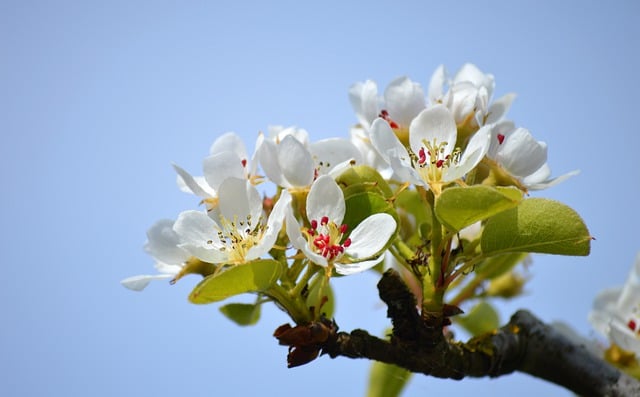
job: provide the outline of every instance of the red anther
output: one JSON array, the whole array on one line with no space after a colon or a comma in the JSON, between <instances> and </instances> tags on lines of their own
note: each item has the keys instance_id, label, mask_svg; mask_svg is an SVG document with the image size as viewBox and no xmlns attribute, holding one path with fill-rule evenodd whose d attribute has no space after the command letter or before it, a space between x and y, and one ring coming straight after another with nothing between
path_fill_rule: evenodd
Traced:
<instances>
[{"instance_id":1,"label":"red anther","mask_svg":"<svg viewBox=\"0 0 640 397\"><path fill-rule=\"evenodd\" d=\"M246 167L247 163L247 159L242 159L241 162L242 166L245 167Z\"/></svg>"},{"instance_id":2,"label":"red anther","mask_svg":"<svg viewBox=\"0 0 640 397\"><path fill-rule=\"evenodd\" d=\"M328 224L329 219L328 216L324 216L321 218L321 222L320 224L324 226L324 225Z\"/></svg>"},{"instance_id":3,"label":"red anther","mask_svg":"<svg viewBox=\"0 0 640 397\"><path fill-rule=\"evenodd\" d=\"M318 220L312 220L311 223L311 228L315 230L315 228L316 230L318 225L317 221Z\"/></svg>"},{"instance_id":4,"label":"red anther","mask_svg":"<svg viewBox=\"0 0 640 397\"><path fill-rule=\"evenodd\" d=\"M635 332L636 331L637 323L636 324L635 320L631 319L627 324L628 328Z\"/></svg>"},{"instance_id":5,"label":"red anther","mask_svg":"<svg viewBox=\"0 0 640 397\"><path fill-rule=\"evenodd\" d=\"M349 247L351 244L351 239L349 238L347 238L342 245L344 247Z\"/></svg>"},{"instance_id":6,"label":"red anther","mask_svg":"<svg viewBox=\"0 0 640 397\"><path fill-rule=\"evenodd\" d=\"M307 230L308 235L313 236L315 235L315 231L317 230L311 228Z\"/></svg>"},{"instance_id":7,"label":"red anther","mask_svg":"<svg viewBox=\"0 0 640 397\"><path fill-rule=\"evenodd\" d=\"M343 235L347 230L347 228L348 228L346 224L342 224L340 227L340 231Z\"/></svg>"},{"instance_id":8,"label":"red anther","mask_svg":"<svg viewBox=\"0 0 640 397\"><path fill-rule=\"evenodd\" d=\"M441 168L443 166L444 160L441 159L436 162L436 166L437 168Z\"/></svg>"},{"instance_id":9,"label":"red anther","mask_svg":"<svg viewBox=\"0 0 640 397\"><path fill-rule=\"evenodd\" d=\"M419 163L422 164L426 162L426 156L424 148L422 146L419 151Z\"/></svg>"},{"instance_id":10,"label":"red anther","mask_svg":"<svg viewBox=\"0 0 640 397\"><path fill-rule=\"evenodd\" d=\"M498 134L497 137L499 144L502 144L504 141L505 137L506 136L502 134Z\"/></svg>"},{"instance_id":11,"label":"red anther","mask_svg":"<svg viewBox=\"0 0 640 397\"><path fill-rule=\"evenodd\" d=\"M384 109L380 111L380 113L379 117L385 118L385 120L388 116L388 111L385 109Z\"/></svg>"}]
</instances>

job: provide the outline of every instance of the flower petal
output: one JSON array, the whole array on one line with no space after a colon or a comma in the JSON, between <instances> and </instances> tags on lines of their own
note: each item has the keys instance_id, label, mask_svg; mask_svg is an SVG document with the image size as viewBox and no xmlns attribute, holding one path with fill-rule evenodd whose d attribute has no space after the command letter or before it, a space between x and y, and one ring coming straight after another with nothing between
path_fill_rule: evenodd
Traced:
<instances>
[{"instance_id":1,"label":"flower petal","mask_svg":"<svg viewBox=\"0 0 640 397\"><path fill-rule=\"evenodd\" d=\"M379 263L384 260L385 256L381 254L379 257L371 260L354 263L342 263L338 262L334 264L337 273L345 276L354 274L365 271L371 268Z\"/></svg>"},{"instance_id":2,"label":"flower petal","mask_svg":"<svg viewBox=\"0 0 640 397\"><path fill-rule=\"evenodd\" d=\"M311 154L307 148L293 136L287 134L278 146L278 151L277 158L286 181L293 187L303 187L311 184L314 176L314 163Z\"/></svg>"},{"instance_id":3,"label":"flower petal","mask_svg":"<svg viewBox=\"0 0 640 397\"><path fill-rule=\"evenodd\" d=\"M234 152L230 151L226 151L211 155L204 159L203 164L204 176L208 184L218 192L220 184L226 179L231 177L236 178L245 178L245 170L241 158Z\"/></svg>"},{"instance_id":4,"label":"flower petal","mask_svg":"<svg viewBox=\"0 0 640 397\"><path fill-rule=\"evenodd\" d=\"M289 192L284 190L276 203L269 216L267 223L267 229L260 242L253 247L249 249L245 257L247 261L258 258L267 253L273 246L282 228L286 212L290 209L290 205L292 198Z\"/></svg>"},{"instance_id":5,"label":"flower petal","mask_svg":"<svg viewBox=\"0 0 640 397\"><path fill-rule=\"evenodd\" d=\"M179 246L194 256L204 261L212 263L224 263L228 258L227 254L220 250L225 245L218 240L217 233L222 229L206 214L199 211L190 210L181 213L175 223L173 229L179 235L181 243Z\"/></svg>"},{"instance_id":6,"label":"flower petal","mask_svg":"<svg viewBox=\"0 0 640 397\"><path fill-rule=\"evenodd\" d=\"M192 193L202 198L213 197L216 195L215 190L210 188L206 183L206 180L202 177L194 177L187 172L176 164L172 164L173 168L177 173L177 184L181 190L187 192Z\"/></svg>"},{"instance_id":7,"label":"flower petal","mask_svg":"<svg viewBox=\"0 0 640 397\"><path fill-rule=\"evenodd\" d=\"M434 72L431 77L428 89L428 96L430 104L434 105L442 100L444 93L444 88L448 78L446 69L445 69L444 65L440 65Z\"/></svg>"},{"instance_id":8,"label":"flower petal","mask_svg":"<svg viewBox=\"0 0 640 397\"><path fill-rule=\"evenodd\" d=\"M243 223L250 219L256 225L260 218L262 211L262 203L258 190L245 179L233 178L226 178L220 186L219 201L220 215L230 221ZM244 229L246 227L238 224L238 228Z\"/></svg>"},{"instance_id":9,"label":"flower petal","mask_svg":"<svg viewBox=\"0 0 640 397\"><path fill-rule=\"evenodd\" d=\"M496 100L490 105L485 123L486 124L492 124L497 122L501 120L506 114L510 108L512 103L516 97L516 93L509 93Z\"/></svg>"},{"instance_id":10,"label":"flower petal","mask_svg":"<svg viewBox=\"0 0 640 397\"><path fill-rule=\"evenodd\" d=\"M540 169L546 163L547 157L547 147L544 142L536 141L528 130L523 128L518 128L507 137L496 154L496 161L504 167L511 174L518 177L525 177Z\"/></svg>"},{"instance_id":11,"label":"flower petal","mask_svg":"<svg viewBox=\"0 0 640 397\"><path fill-rule=\"evenodd\" d=\"M470 140L458 164L450 167L444 172L442 179L446 182L452 181L461 178L474 168L482 159L485 155L489 147L491 135L491 126L484 126L474 134Z\"/></svg>"},{"instance_id":12,"label":"flower petal","mask_svg":"<svg viewBox=\"0 0 640 397\"><path fill-rule=\"evenodd\" d=\"M380 253L396 230L396 223L394 219L391 215L384 213L378 213L370 216L362 221L353 231L350 235L351 245L345 250L345 254L356 260L370 258Z\"/></svg>"},{"instance_id":13,"label":"flower petal","mask_svg":"<svg viewBox=\"0 0 640 397\"><path fill-rule=\"evenodd\" d=\"M234 153L241 159L247 159L248 157L244 142L241 137L237 134L233 132L227 132L216 139L210 148L209 152L211 155L230 151Z\"/></svg>"},{"instance_id":14,"label":"flower petal","mask_svg":"<svg viewBox=\"0 0 640 397\"><path fill-rule=\"evenodd\" d=\"M384 97L386 109L392 119L401 125L406 126L410 124L413 118L421 112L426 106L424 94L423 90L420 84L412 81L408 78L403 76L395 79L387 86L384 93Z\"/></svg>"},{"instance_id":15,"label":"flower petal","mask_svg":"<svg viewBox=\"0 0 640 397\"><path fill-rule=\"evenodd\" d=\"M286 187L292 187L285 181L282 169L278 161L278 148L276 143L272 140L264 139L257 150L257 157L264 172L268 179L279 186Z\"/></svg>"},{"instance_id":16,"label":"flower petal","mask_svg":"<svg viewBox=\"0 0 640 397\"><path fill-rule=\"evenodd\" d=\"M349 89L349 98L352 106L360 123L364 128L368 129L373 121L379 115L379 104L380 100L377 91L377 85L374 81L368 80L364 82L358 82L352 85Z\"/></svg>"},{"instance_id":17,"label":"flower petal","mask_svg":"<svg viewBox=\"0 0 640 397\"><path fill-rule=\"evenodd\" d=\"M353 160L356 164L362 164L362 159L360 153L354 144L348 140L340 138L328 138L312 143L309 148L317 170L321 174L325 174L331 171L332 168L338 164Z\"/></svg>"},{"instance_id":18,"label":"flower petal","mask_svg":"<svg viewBox=\"0 0 640 397\"><path fill-rule=\"evenodd\" d=\"M164 274L159 275L143 275L133 276L120 281L123 286L131 290L137 291L141 291L146 288L149 283L153 280L172 278L174 275Z\"/></svg>"},{"instance_id":19,"label":"flower petal","mask_svg":"<svg viewBox=\"0 0 640 397\"><path fill-rule=\"evenodd\" d=\"M169 264L179 264L185 261L189 258L189 254L178 246L180 243L180 237L173 229L174 221L169 219L162 219L155 223L147 232L147 241L144 246L144 250L156 260L162 262Z\"/></svg>"},{"instance_id":20,"label":"flower petal","mask_svg":"<svg viewBox=\"0 0 640 397\"><path fill-rule=\"evenodd\" d=\"M422 111L418 116L413 119L409 128L409 137L411 149L417 154L424 145L424 141L432 143L435 140L437 144L445 144L443 153L448 154L452 153L456 145L457 133L457 129L455 121L450 111L443 105L436 105Z\"/></svg>"},{"instance_id":21,"label":"flower petal","mask_svg":"<svg viewBox=\"0 0 640 397\"><path fill-rule=\"evenodd\" d=\"M326 216L337 224L341 223L344 217L345 211L345 204L343 192L331 176L326 175L322 175L312 184L306 201L307 217L309 221L315 220L319 222L322 217Z\"/></svg>"}]
</instances>

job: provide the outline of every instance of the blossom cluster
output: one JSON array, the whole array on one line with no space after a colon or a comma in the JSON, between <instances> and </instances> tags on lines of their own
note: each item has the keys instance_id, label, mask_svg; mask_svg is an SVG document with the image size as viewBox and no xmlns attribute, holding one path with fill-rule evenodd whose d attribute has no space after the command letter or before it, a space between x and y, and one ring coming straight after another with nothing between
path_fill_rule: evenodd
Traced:
<instances>
[{"instance_id":1,"label":"blossom cluster","mask_svg":"<svg viewBox=\"0 0 640 397\"><path fill-rule=\"evenodd\" d=\"M253 153L249 153L239 135L230 131L216 139L203 162L202 176L196 176L175 164L179 189L199 197L203 208L181 212L175 220L162 219L148 230L145 251L155 259L158 274L129 277L121 282L127 289L142 290L154 279L169 279L172 283L191 273L213 278L232 269L266 259L281 263L286 270L277 274L278 282L260 291L291 312L300 310L295 299L309 296L315 281L362 272L379 264L389 251L419 278L429 275L440 287L476 265L472 257L466 268L451 253L465 232L449 226L446 208L439 213L440 218L417 225L417 219L423 218L421 206L430 206L448 187L479 185L495 187L510 186L521 192L549 187L576 173L550 178L546 144L535 139L530 132L507 119L507 113L516 95L508 94L494 100L494 75L483 73L473 64L466 64L451 77L442 65L433 74L425 92L420 84L405 77L396 78L379 95L377 83L369 80L353 84L348 92L358 123L352 127L348 138L334 138L312 141L304 129L293 127L272 127L258 135ZM429 264L416 262L422 247L444 240L433 247ZM504 202L517 203L501 192L502 201L477 219L485 219L503 209ZM433 222L441 222L447 234L443 237L439 231L429 237L427 230L440 230ZM400 208L415 196L422 204ZM450 250L444 261L433 254L443 252L444 247ZM321 305L328 299L324 291L315 303ZM402 231L407 224L413 226L413 232ZM447 273L438 277L436 270Z\"/></svg>"}]
</instances>

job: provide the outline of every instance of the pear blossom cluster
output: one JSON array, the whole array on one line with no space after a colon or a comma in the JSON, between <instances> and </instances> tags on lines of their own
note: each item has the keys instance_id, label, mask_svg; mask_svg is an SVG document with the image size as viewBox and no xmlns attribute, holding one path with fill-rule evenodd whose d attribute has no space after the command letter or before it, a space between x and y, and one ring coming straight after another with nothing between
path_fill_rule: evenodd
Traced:
<instances>
[{"instance_id":1,"label":"pear blossom cluster","mask_svg":"<svg viewBox=\"0 0 640 397\"><path fill-rule=\"evenodd\" d=\"M416 184L428 185L436 190L444 184L462 178L482 161L489 165L500 178L527 190L545 189L563 181L578 172L573 171L559 177L551 178L551 170L547 162L547 143L536 140L527 129L517 126L505 117L516 95L511 92L493 101L495 82L493 75L484 73L474 65L467 63L455 75L450 76L442 65L431 76L426 98L420 84L403 77L393 80L386 88L382 96L378 95L377 84L370 80L354 84L349 91L350 100L360 124L351 131L352 142L362 151L362 156L383 173ZM459 146L466 146L465 152L455 151Z\"/></svg>"},{"instance_id":2,"label":"pear blossom cluster","mask_svg":"<svg viewBox=\"0 0 640 397\"><path fill-rule=\"evenodd\" d=\"M393 207L398 195L404 190L431 194L437 198L447 187L480 184L517 187L523 191L542 189L563 181L575 171L553 179L547 161L547 145L534 138L528 130L517 126L505 117L516 95L509 94L494 100L495 82L493 75L484 73L474 65L466 64L451 77L442 65L433 73L425 95L422 85L405 77L395 78L379 95L377 83L370 80L353 84L347 92L357 120L347 138L311 139L307 131L297 127L272 127L258 134L251 154L240 136L230 131L213 141L198 176L175 164L178 189L198 197L200 207L180 212L174 220L162 219L148 230L145 250L155 261L156 274L144 274L124 279L121 284L133 290L142 290L153 280L165 279L173 283L192 272L207 277L266 258L281 262L293 279L281 281L288 294L270 291L275 300L298 292L303 298L310 277L322 273L328 277L364 272L381 263L400 238L400 217ZM378 175L351 187L341 177L358 167L363 167ZM348 204L358 198L388 209L355 216L360 209ZM306 266L311 272L300 272L300 266Z\"/></svg>"}]
</instances>

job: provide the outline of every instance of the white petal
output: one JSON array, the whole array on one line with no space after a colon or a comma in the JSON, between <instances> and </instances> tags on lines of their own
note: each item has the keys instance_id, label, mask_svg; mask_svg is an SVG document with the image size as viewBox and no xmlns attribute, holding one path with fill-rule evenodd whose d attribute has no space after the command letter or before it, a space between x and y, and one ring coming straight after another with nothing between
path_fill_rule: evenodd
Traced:
<instances>
[{"instance_id":1,"label":"white petal","mask_svg":"<svg viewBox=\"0 0 640 397\"><path fill-rule=\"evenodd\" d=\"M461 178L474 168L482 159L486 153L489 147L491 135L491 126L483 126L480 130L475 133L470 140L462 156L458 165L447 168L442 178L446 182L452 181Z\"/></svg>"},{"instance_id":2,"label":"white petal","mask_svg":"<svg viewBox=\"0 0 640 397\"><path fill-rule=\"evenodd\" d=\"M319 222L323 216L327 216L332 221L339 225L343 220L345 212L345 204L343 192L331 176L326 175L322 175L312 184L306 201L307 217L309 221L315 220Z\"/></svg>"},{"instance_id":3,"label":"white petal","mask_svg":"<svg viewBox=\"0 0 640 397\"><path fill-rule=\"evenodd\" d=\"M381 118L377 118L372 124L370 134L371 143L385 161L389 162L390 155L403 156L408 160L409 156L406 149L399 140L389 125L388 122Z\"/></svg>"},{"instance_id":4,"label":"white petal","mask_svg":"<svg viewBox=\"0 0 640 397\"><path fill-rule=\"evenodd\" d=\"M278 161L285 178L291 186L298 187L302 187L310 185L313 180L314 174L314 165L312 157L308 149L293 136L287 135L278 146Z\"/></svg>"},{"instance_id":5,"label":"white petal","mask_svg":"<svg viewBox=\"0 0 640 397\"><path fill-rule=\"evenodd\" d=\"M230 151L234 153L241 159L247 159L247 152L242 138L233 132L227 132L216 139L210 148L210 154L215 154Z\"/></svg>"},{"instance_id":6,"label":"white petal","mask_svg":"<svg viewBox=\"0 0 640 397\"><path fill-rule=\"evenodd\" d=\"M226 151L213 154L204 159L203 164L204 176L208 184L218 192L221 183L226 179L231 177L236 178L245 178L245 169L240 158L233 151Z\"/></svg>"},{"instance_id":7,"label":"white petal","mask_svg":"<svg viewBox=\"0 0 640 397\"><path fill-rule=\"evenodd\" d=\"M136 291L141 291L153 280L161 279L165 279L173 277L172 275L164 274L160 275L141 275L130 277L125 279L120 282L123 286L129 289Z\"/></svg>"},{"instance_id":8,"label":"white petal","mask_svg":"<svg viewBox=\"0 0 640 397\"><path fill-rule=\"evenodd\" d=\"M349 237L353 243L345 250L345 254L356 260L370 258L380 252L388 242L390 238L396 230L396 223L394 219L391 215L384 213L378 213L370 216L361 222L353 231Z\"/></svg>"},{"instance_id":9,"label":"white petal","mask_svg":"<svg viewBox=\"0 0 640 397\"><path fill-rule=\"evenodd\" d=\"M181 244L178 246L184 249L192 255L204 261L212 263L221 263L226 262L228 256L219 249L224 246L219 240L217 234L221 229L207 214L199 211L190 210L181 213L176 221L174 225L174 230L180 236Z\"/></svg>"},{"instance_id":10,"label":"white petal","mask_svg":"<svg viewBox=\"0 0 640 397\"><path fill-rule=\"evenodd\" d=\"M343 275L350 275L365 271L371 268L379 263L384 260L385 256L381 254L379 257L371 260L354 263L344 263L336 262L334 265L337 273Z\"/></svg>"},{"instance_id":11,"label":"white petal","mask_svg":"<svg viewBox=\"0 0 640 397\"><path fill-rule=\"evenodd\" d=\"M444 150L445 154L451 154L455 147L457 136L457 129L455 121L450 111L443 105L436 105L432 107L424 110L411 122L409 129L411 149L417 154L424 145L424 141L431 142L435 140L437 144L441 144L446 143Z\"/></svg>"},{"instance_id":12,"label":"white petal","mask_svg":"<svg viewBox=\"0 0 640 397\"><path fill-rule=\"evenodd\" d=\"M486 155L494 160L501 146L500 139L497 138L500 134L502 137L502 143L512 133L516 130L515 124L511 121L507 120L503 120L490 126L491 127L491 136L490 145Z\"/></svg>"},{"instance_id":13,"label":"white petal","mask_svg":"<svg viewBox=\"0 0 640 397\"><path fill-rule=\"evenodd\" d=\"M467 82L472 83L476 88L485 87L488 91L489 96L493 95L493 91L495 86L495 80L493 75L483 73L476 65L469 63L465 63L456 74L454 78L454 83Z\"/></svg>"},{"instance_id":14,"label":"white petal","mask_svg":"<svg viewBox=\"0 0 640 397\"><path fill-rule=\"evenodd\" d=\"M547 157L547 147L544 142L536 141L528 130L522 128L518 128L506 138L496 155L496 161L504 167L511 174L518 177L526 177L542 167L546 163Z\"/></svg>"},{"instance_id":15,"label":"white petal","mask_svg":"<svg viewBox=\"0 0 640 397\"><path fill-rule=\"evenodd\" d=\"M540 190L548 188L556 185L580 173L580 170L574 170L562 175L555 178L549 179L548 178L551 173L549 166L545 163L539 170L523 179L523 184L531 190Z\"/></svg>"},{"instance_id":16,"label":"white petal","mask_svg":"<svg viewBox=\"0 0 640 397\"><path fill-rule=\"evenodd\" d=\"M172 164L174 169L177 173L177 184L182 191L189 192L203 198L212 197L216 195L215 190L210 188L206 183L205 179L201 177L194 177L187 172L183 169L175 164Z\"/></svg>"},{"instance_id":17,"label":"white petal","mask_svg":"<svg viewBox=\"0 0 640 397\"><path fill-rule=\"evenodd\" d=\"M428 94L429 100L431 105L435 105L440 100L443 98L445 84L447 80L447 72L444 65L440 65L435 71L432 75L430 81L428 89Z\"/></svg>"},{"instance_id":18,"label":"white petal","mask_svg":"<svg viewBox=\"0 0 640 397\"><path fill-rule=\"evenodd\" d=\"M628 328L626 323L621 319L615 319L611 323L609 333L610 337L615 344L627 351L633 352L636 356L640 356L640 341L639 336L634 333Z\"/></svg>"},{"instance_id":19,"label":"white petal","mask_svg":"<svg viewBox=\"0 0 640 397\"><path fill-rule=\"evenodd\" d=\"M349 98L352 106L360 123L363 127L368 129L373 120L378 116L379 110L379 100L377 92L377 85L374 81L368 80L364 82L359 82L352 85L349 90Z\"/></svg>"},{"instance_id":20,"label":"white petal","mask_svg":"<svg viewBox=\"0 0 640 397\"><path fill-rule=\"evenodd\" d=\"M281 230L286 212L290 210L291 196L288 191L284 190L275 205L269 216L267 223L267 229L260 242L249 250L246 255L245 259L249 261L250 260L258 258L267 253L273 246Z\"/></svg>"},{"instance_id":21,"label":"white petal","mask_svg":"<svg viewBox=\"0 0 640 397\"><path fill-rule=\"evenodd\" d=\"M402 126L408 126L411 121L417 115L426 107L424 93L419 83L414 82L406 77L399 77L392 81L385 90L384 97L386 108L391 118Z\"/></svg>"},{"instance_id":22,"label":"white petal","mask_svg":"<svg viewBox=\"0 0 640 397\"><path fill-rule=\"evenodd\" d=\"M621 288L618 287L614 288L609 288L602 291L597 295L594 301L592 310L589 314L588 319L594 329L602 335L607 336L608 335L609 327L613 314L616 309L616 304L621 292Z\"/></svg>"},{"instance_id":23,"label":"white petal","mask_svg":"<svg viewBox=\"0 0 640 397\"><path fill-rule=\"evenodd\" d=\"M144 251L158 261L170 264L179 264L185 261L189 258L189 254L177 246L181 243L179 235L173 230L174 220L164 219L155 223L147 232L147 241L144 246Z\"/></svg>"},{"instance_id":24,"label":"white petal","mask_svg":"<svg viewBox=\"0 0 640 397\"><path fill-rule=\"evenodd\" d=\"M259 220L262 210L262 203L258 192L247 180L235 178L226 178L220 186L219 197L219 206L222 216L231 221L236 221L245 222L248 218L256 222Z\"/></svg>"},{"instance_id":25,"label":"white petal","mask_svg":"<svg viewBox=\"0 0 640 397\"><path fill-rule=\"evenodd\" d=\"M362 164L362 159L360 153L352 142L348 140L340 138L328 138L311 144L309 148L316 167L320 174L325 174L331 171L334 166L340 163L351 161L355 161L356 164Z\"/></svg>"},{"instance_id":26,"label":"white petal","mask_svg":"<svg viewBox=\"0 0 640 397\"><path fill-rule=\"evenodd\" d=\"M517 95L513 93L509 93L498 99L493 102L489 109L487 118L485 122L487 124L492 124L497 122L501 120L506 114L510 108L512 103Z\"/></svg>"},{"instance_id":27,"label":"white petal","mask_svg":"<svg viewBox=\"0 0 640 397\"><path fill-rule=\"evenodd\" d=\"M288 188L291 187L285 180L282 170L278 161L278 146L274 141L265 139L259 147L258 146L257 154L260 164L266 176L276 185Z\"/></svg>"}]
</instances>

